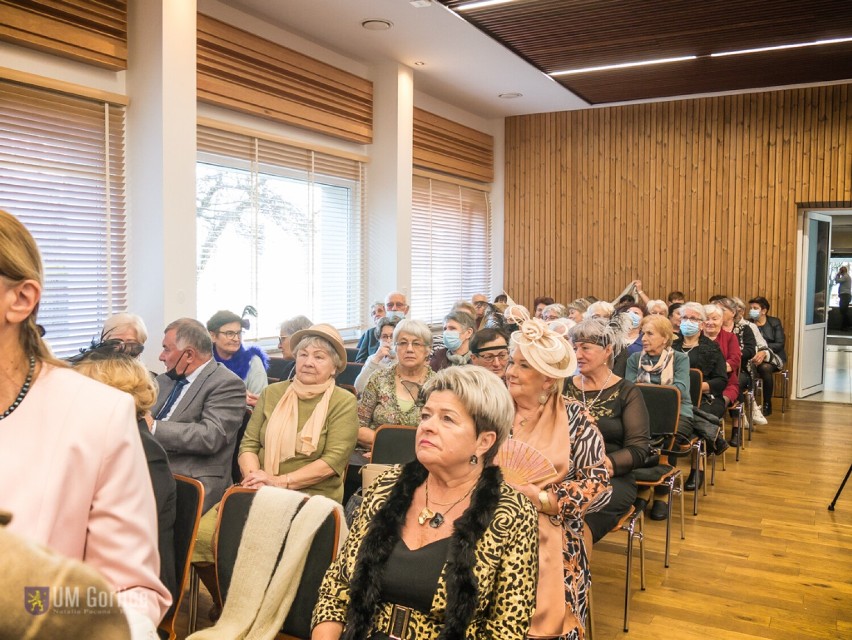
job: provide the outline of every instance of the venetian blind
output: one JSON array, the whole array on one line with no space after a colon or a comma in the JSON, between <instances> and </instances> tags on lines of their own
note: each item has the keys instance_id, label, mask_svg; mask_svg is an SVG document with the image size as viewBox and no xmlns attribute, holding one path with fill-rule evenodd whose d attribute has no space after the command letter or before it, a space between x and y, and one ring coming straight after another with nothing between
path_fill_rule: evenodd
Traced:
<instances>
[{"instance_id":1,"label":"venetian blind","mask_svg":"<svg viewBox=\"0 0 852 640\"><path fill-rule=\"evenodd\" d=\"M412 273L412 293L411 298L412 316L430 323L440 323L456 301L470 298L477 293L486 293L490 290L491 270L491 221L489 196L485 190L415 174L413 180L411 269Z\"/></svg>"},{"instance_id":2,"label":"venetian blind","mask_svg":"<svg viewBox=\"0 0 852 640\"><path fill-rule=\"evenodd\" d=\"M358 329L364 305L363 228L365 186L364 165L361 161L240 133L198 126L198 315L207 318L219 308L241 309L249 303L259 311L253 338L276 337L279 323L287 318L304 313L314 322L328 322L344 333Z\"/></svg>"},{"instance_id":3,"label":"venetian blind","mask_svg":"<svg viewBox=\"0 0 852 640\"><path fill-rule=\"evenodd\" d=\"M127 277L125 259L126 234L124 165L125 111L123 107L15 83L0 81L0 192L0 207L19 218L28 228L38 243L44 264L45 284L38 318L47 331L46 338L58 356L69 356L88 344L108 316L126 310Z\"/></svg>"}]
</instances>

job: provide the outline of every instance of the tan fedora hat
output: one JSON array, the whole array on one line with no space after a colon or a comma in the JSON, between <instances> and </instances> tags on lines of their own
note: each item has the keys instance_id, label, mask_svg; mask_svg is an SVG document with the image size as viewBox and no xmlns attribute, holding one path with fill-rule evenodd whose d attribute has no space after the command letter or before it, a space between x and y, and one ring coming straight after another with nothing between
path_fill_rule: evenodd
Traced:
<instances>
[{"instance_id":1,"label":"tan fedora hat","mask_svg":"<svg viewBox=\"0 0 852 640\"><path fill-rule=\"evenodd\" d=\"M341 364L337 372L339 374L344 370L347 364L347 356L342 337L336 328L329 324L322 323L313 325L309 328L295 332L291 337L291 349L295 354L298 349L300 342L305 338L311 336L319 337L325 340L331 344L340 358Z\"/></svg>"}]
</instances>

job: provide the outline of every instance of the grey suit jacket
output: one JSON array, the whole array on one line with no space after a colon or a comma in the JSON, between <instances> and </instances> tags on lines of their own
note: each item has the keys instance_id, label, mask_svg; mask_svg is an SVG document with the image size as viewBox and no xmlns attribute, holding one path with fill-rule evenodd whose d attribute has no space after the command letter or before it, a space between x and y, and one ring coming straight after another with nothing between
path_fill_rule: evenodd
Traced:
<instances>
[{"instance_id":1,"label":"grey suit jacket","mask_svg":"<svg viewBox=\"0 0 852 640\"><path fill-rule=\"evenodd\" d=\"M172 472L195 478L203 484L205 489L204 512L220 501L225 491L231 483L232 458L237 445L236 438L246 412L246 387L242 380L220 363L211 361L184 393L168 420L158 420L154 435L168 454ZM159 386L158 399L151 411L154 416L165 403L175 383L163 373L157 376Z\"/></svg>"}]
</instances>

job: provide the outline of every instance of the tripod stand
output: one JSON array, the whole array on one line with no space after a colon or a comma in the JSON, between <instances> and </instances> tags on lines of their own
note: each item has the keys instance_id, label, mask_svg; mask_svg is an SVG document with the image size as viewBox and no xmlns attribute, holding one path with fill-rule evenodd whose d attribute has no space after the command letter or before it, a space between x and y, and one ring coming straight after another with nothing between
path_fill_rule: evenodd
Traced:
<instances>
[{"instance_id":1,"label":"tripod stand","mask_svg":"<svg viewBox=\"0 0 852 640\"><path fill-rule=\"evenodd\" d=\"M834 498L828 507L829 511L835 511L835 505L845 486L852 472L852 464L850 464L850 468L848 469L844 479L841 484Z\"/></svg>"}]
</instances>

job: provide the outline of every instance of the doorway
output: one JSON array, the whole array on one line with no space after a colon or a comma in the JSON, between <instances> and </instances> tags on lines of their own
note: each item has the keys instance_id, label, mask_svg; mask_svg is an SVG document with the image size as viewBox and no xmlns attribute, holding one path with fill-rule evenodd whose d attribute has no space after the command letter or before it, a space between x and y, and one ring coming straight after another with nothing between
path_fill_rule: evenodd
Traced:
<instances>
[{"instance_id":1,"label":"doorway","mask_svg":"<svg viewBox=\"0 0 852 640\"><path fill-rule=\"evenodd\" d=\"M852 404L852 329L844 330L839 308L838 286L834 280L842 265L852 271L852 210L834 210L805 211L802 222L803 240L801 257L803 262L809 249L817 249L818 241L813 237L808 242L807 224L813 225L813 218L830 220L830 238L828 255L824 270L818 269L820 275L825 274L825 339L822 351L822 386L816 393L804 393L797 387L795 395L800 400ZM805 330L812 329L808 325L808 284L804 279L800 287L799 318ZM807 362L799 361L799 368L806 364L813 366L820 358L808 358ZM804 331L799 330L800 345L807 344L802 341ZM810 265L813 270L815 256L811 254ZM808 266L803 263L799 267L806 271ZM800 357L808 351L799 350ZM852 317L852 308L848 312Z\"/></svg>"}]
</instances>

